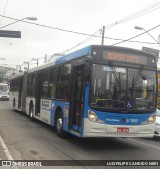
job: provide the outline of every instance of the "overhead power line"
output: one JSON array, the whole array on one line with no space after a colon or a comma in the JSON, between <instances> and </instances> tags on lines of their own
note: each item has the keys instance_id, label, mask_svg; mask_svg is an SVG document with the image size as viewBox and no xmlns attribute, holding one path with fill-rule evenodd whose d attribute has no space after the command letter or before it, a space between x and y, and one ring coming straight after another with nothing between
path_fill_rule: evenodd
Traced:
<instances>
[{"instance_id":1,"label":"overhead power line","mask_svg":"<svg viewBox=\"0 0 160 169\"><path fill-rule=\"evenodd\" d=\"M107 30L121 23L123 23L137 18L147 14L151 12L160 8L160 6L157 5L160 5L160 1L156 2L158 1L154 1L150 3L139 9L125 17L117 21L105 26L105 30ZM73 47L65 51L69 51L89 41L93 39L94 37L95 36L90 36L88 37ZM100 34L100 30L102 30L102 28L99 29L99 30L92 34L96 36L95 37ZM144 42L145 43L147 43L152 44L148 42ZM138 43L143 43L143 42L137 42ZM114 39L117 40L119 39ZM134 42L136 41L131 41Z\"/></svg>"},{"instance_id":2,"label":"overhead power line","mask_svg":"<svg viewBox=\"0 0 160 169\"><path fill-rule=\"evenodd\" d=\"M109 29L116 25L126 22L127 22L129 21L137 18L147 14L160 8L160 1L156 2L157 1L153 1L153 2L148 4L132 13L125 17L121 19L116 21L111 24L105 26L106 29Z\"/></svg>"},{"instance_id":3,"label":"overhead power line","mask_svg":"<svg viewBox=\"0 0 160 169\"><path fill-rule=\"evenodd\" d=\"M42 24L34 23L27 21L23 20L20 22L28 23L33 25L37 25L38 26L52 29L61 31L71 33L83 35L88 36L95 36L90 34L74 31L72 30L68 30L60 28L50 26ZM1 16L5 17L4 18L12 19L13 20L17 20L15 21L20 20L12 17L9 17L4 15L0 15ZM1 30L1 26L0 28Z\"/></svg>"},{"instance_id":4,"label":"overhead power line","mask_svg":"<svg viewBox=\"0 0 160 169\"><path fill-rule=\"evenodd\" d=\"M9 44L10 45L14 45L18 46L27 50L34 51L32 52L38 53L45 54L45 52L34 49L27 47L23 45L17 44L18 43L8 42L10 41L0 39L0 40Z\"/></svg>"},{"instance_id":5,"label":"overhead power line","mask_svg":"<svg viewBox=\"0 0 160 169\"><path fill-rule=\"evenodd\" d=\"M6 0L5 6L3 11L3 15L4 15L5 11L7 6L8 0ZM3 18L3 16L2 17L1 15L0 25L1 25Z\"/></svg>"},{"instance_id":6,"label":"overhead power line","mask_svg":"<svg viewBox=\"0 0 160 169\"><path fill-rule=\"evenodd\" d=\"M150 31L155 29L159 27L160 27L160 25L158 25L150 29L145 31L145 32L142 33L132 37L125 40L121 40L123 41L110 45L113 46L119 44L120 44L127 41L128 42L130 42L130 40L138 37L142 35L148 33L146 32L150 32ZM160 43L156 43L156 44L160 44Z\"/></svg>"},{"instance_id":7,"label":"overhead power line","mask_svg":"<svg viewBox=\"0 0 160 169\"><path fill-rule=\"evenodd\" d=\"M100 30L97 31L93 34L82 33L80 32L69 30L64 29L60 28L58 28L54 27L41 24L34 23L27 21L21 21L23 22L31 24L38 26L39 26L43 27L57 30L66 32L71 33L78 34L86 36L88 36L88 38L74 46L69 49L64 51L64 52L62 53L67 52L74 49L75 48L83 44L84 43L85 43L93 38L97 37L100 38L101 38L101 35L97 35L100 33ZM121 40L122 41L114 44L112 45L114 45L122 43L127 41L130 42L144 43L153 44L158 44L156 43L145 42L135 41L131 41L131 39L133 39L146 33L147 32L142 32L144 33L139 34L134 37L124 40L125 39L121 39L109 37L103 37L106 39L115 40L119 40L117 41ZM3 17L14 20L18 20L18 19L6 16L3 16ZM154 27L149 30L148 31L148 32L154 29L155 29L160 26L159 24L158 26ZM0 16L2 16L1 14Z\"/></svg>"},{"instance_id":8,"label":"overhead power line","mask_svg":"<svg viewBox=\"0 0 160 169\"><path fill-rule=\"evenodd\" d=\"M60 28L50 26L36 23L28 22L30 21L24 21L23 19L22 23L23 22L31 24L38 26L39 26L52 29L61 31L71 33L82 35L86 36L90 36L88 38L81 42L81 45L85 40L85 42L89 40L90 40L91 37L96 37L101 38L101 35L98 35L100 31L100 30L97 31L93 34L84 33L71 30L68 30ZM114 40L122 40L124 39L120 39L109 37L105 37L103 38ZM2 17L8 18L14 20L18 20L18 19L6 16L4 16ZM153 28L154 29L157 27ZM1 14L0 16L2 16Z\"/></svg>"},{"instance_id":9,"label":"overhead power line","mask_svg":"<svg viewBox=\"0 0 160 169\"><path fill-rule=\"evenodd\" d=\"M71 33L82 35L86 36L90 36L89 37L80 43L79 44L85 43L95 37L99 37L101 38L100 34L99 36L100 32L101 29L100 29L93 34L84 33L71 30L68 30L60 28L55 27L42 24L35 23L23 20L23 21L20 22L28 23L30 24L39 26L52 29L61 31ZM4 15L0 15L1 16L5 18L11 19L13 20L17 20L15 21L20 20L12 17L9 17ZM109 27L114 25L114 23L111 24L104 27L106 28L107 27L108 29ZM103 37L106 38L116 40L118 39L107 37ZM116 24L121 22L121 20L115 22Z\"/></svg>"},{"instance_id":10,"label":"overhead power line","mask_svg":"<svg viewBox=\"0 0 160 169\"><path fill-rule=\"evenodd\" d=\"M62 31L64 31L70 33L78 34L86 36L87 34L88 38L86 39L74 46L69 49L66 50L60 53L64 53L74 49L75 48L83 44L84 43L85 43L93 38L97 37L100 38L101 38L101 35L97 35L100 34L100 30L97 31L93 34L82 33L80 32L69 30L58 28L57 28L50 26L39 24L26 21L21 21L23 22L31 24L38 26L44 27L57 30ZM131 39L133 39L146 33L147 32L143 32L143 33L137 35L131 38L124 40L125 39L120 39L109 37L103 37L106 39L115 40L119 40L117 41L121 40L122 41L114 44L111 45L116 45L127 41L128 42L144 43L151 44L159 44L157 43L144 42L136 41L131 41ZM18 19L6 16L3 16L3 17L14 20L20 20ZM158 26L154 27L147 31L148 32L154 29L155 29L160 26L159 24ZM1 14L0 16L2 16ZM24 47L23 45L22 47ZM25 48L27 48L26 46ZM31 50L33 50L32 48Z\"/></svg>"}]
</instances>

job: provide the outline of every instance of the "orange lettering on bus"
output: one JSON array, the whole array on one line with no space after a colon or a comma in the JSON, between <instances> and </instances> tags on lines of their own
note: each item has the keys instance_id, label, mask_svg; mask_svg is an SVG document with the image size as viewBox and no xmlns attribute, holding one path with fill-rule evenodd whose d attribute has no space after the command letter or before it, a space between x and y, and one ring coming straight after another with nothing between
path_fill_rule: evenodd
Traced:
<instances>
[{"instance_id":1,"label":"orange lettering on bus","mask_svg":"<svg viewBox=\"0 0 160 169\"><path fill-rule=\"evenodd\" d=\"M139 63L139 57L135 56L131 55L133 56L127 56L126 58L126 62L137 63Z\"/></svg>"},{"instance_id":2,"label":"orange lettering on bus","mask_svg":"<svg viewBox=\"0 0 160 169\"><path fill-rule=\"evenodd\" d=\"M134 63L139 63L140 61L138 56L123 54L119 53L115 53L109 52L107 56L108 60L120 61Z\"/></svg>"},{"instance_id":3,"label":"orange lettering on bus","mask_svg":"<svg viewBox=\"0 0 160 169\"><path fill-rule=\"evenodd\" d=\"M125 55L121 54L113 53L108 53L108 59L110 60L121 61L125 61Z\"/></svg>"}]
</instances>

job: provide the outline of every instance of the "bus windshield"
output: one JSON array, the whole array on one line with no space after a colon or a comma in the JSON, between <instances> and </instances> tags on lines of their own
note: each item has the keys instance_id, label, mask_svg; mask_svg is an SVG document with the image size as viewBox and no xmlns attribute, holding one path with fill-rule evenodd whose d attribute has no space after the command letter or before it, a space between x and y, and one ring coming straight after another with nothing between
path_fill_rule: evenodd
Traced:
<instances>
[{"instance_id":1,"label":"bus windshield","mask_svg":"<svg viewBox=\"0 0 160 169\"><path fill-rule=\"evenodd\" d=\"M138 68L131 68L125 67L113 66L113 64L107 65L93 64L92 78L91 82L90 99L90 106L95 109L97 108L108 109L132 110L152 110L155 108L156 84L156 71L146 70L142 67Z\"/></svg>"}]
</instances>

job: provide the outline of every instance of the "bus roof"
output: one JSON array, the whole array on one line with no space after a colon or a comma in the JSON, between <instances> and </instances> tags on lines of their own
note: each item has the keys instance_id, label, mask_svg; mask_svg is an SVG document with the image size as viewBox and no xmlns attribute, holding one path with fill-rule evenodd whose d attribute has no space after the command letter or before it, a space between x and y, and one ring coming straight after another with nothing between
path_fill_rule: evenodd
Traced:
<instances>
[{"instance_id":1,"label":"bus roof","mask_svg":"<svg viewBox=\"0 0 160 169\"><path fill-rule=\"evenodd\" d=\"M20 72L20 73L14 75L9 79L12 79L20 77L24 75L24 72Z\"/></svg>"},{"instance_id":2,"label":"bus roof","mask_svg":"<svg viewBox=\"0 0 160 169\"><path fill-rule=\"evenodd\" d=\"M150 54L151 53L144 52L144 51L131 48L123 47L115 46L99 45L91 45L87 47L86 47L71 53L64 56L60 57L55 60L55 64L60 64L68 61L74 59L81 57L87 56L91 56L91 53L93 49L109 50L113 50L122 51L120 52L128 51L138 54L142 55L146 54L144 55L155 58L155 56Z\"/></svg>"},{"instance_id":3,"label":"bus roof","mask_svg":"<svg viewBox=\"0 0 160 169\"><path fill-rule=\"evenodd\" d=\"M60 57L55 60L55 64L59 64L67 61L81 57L83 57L89 55L91 52L91 47L93 46L90 46L86 47L71 53L66 55L62 57Z\"/></svg>"},{"instance_id":4,"label":"bus roof","mask_svg":"<svg viewBox=\"0 0 160 169\"><path fill-rule=\"evenodd\" d=\"M0 83L0 85L9 85L6 83Z\"/></svg>"},{"instance_id":5,"label":"bus roof","mask_svg":"<svg viewBox=\"0 0 160 169\"><path fill-rule=\"evenodd\" d=\"M59 64L64 63L73 59L74 59L87 56L91 56L91 53L93 49L100 49L104 50L108 49L113 50L118 50L122 51L124 50L128 50L132 52L140 54L144 54L144 53L149 56L152 57L154 56L150 54L140 50L130 48L114 46L98 45L91 45L89 46L88 46L73 52L68 54L64 56L60 56L53 61L41 66L36 67L29 70L28 69L28 73L30 73L50 67L54 65L58 65ZM16 75L11 78L11 79L14 78L19 77L24 75L24 73L20 73Z\"/></svg>"},{"instance_id":6,"label":"bus roof","mask_svg":"<svg viewBox=\"0 0 160 169\"><path fill-rule=\"evenodd\" d=\"M61 56L56 59L54 60L56 61L53 61L44 65L33 68L28 71L30 73L40 70L44 69L48 67L52 67L51 66L60 64L71 60L74 59L81 57L88 56L90 54L91 50L91 46L86 47L84 48L71 53L64 56Z\"/></svg>"}]
</instances>

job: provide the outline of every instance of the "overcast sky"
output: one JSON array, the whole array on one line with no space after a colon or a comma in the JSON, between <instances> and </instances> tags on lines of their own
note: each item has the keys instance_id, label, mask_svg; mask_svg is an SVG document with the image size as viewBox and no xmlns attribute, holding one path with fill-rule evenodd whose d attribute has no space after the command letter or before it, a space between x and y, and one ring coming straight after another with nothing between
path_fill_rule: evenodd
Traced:
<instances>
[{"instance_id":1,"label":"overcast sky","mask_svg":"<svg viewBox=\"0 0 160 169\"><path fill-rule=\"evenodd\" d=\"M106 25L105 36L118 39L127 39L136 36L144 31L134 29L134 26L140 26L148 30L157 26L160 24L159 15L160 17L160 1L156 0L133 0L135 1L127 0L0 0L0 15L20 19L33 16L38 18L38 20L33 22L39 24L71 31L88 34L92 34L96 32L100 35L99 29ZM20 22L18 22L3 29L4 30L8 30L21 31L21 39L5 38L0 37L0 58L4 58L7 60L0 60L0 65L4 64L13 65L13 66L22 64L26 61L31 61L32 58L39 58L47 55L49 60L51 54L60 53L77 45L87 38L88 36L47 28L40 26ZM118 46L122 46L129 47L141 50L142 46L158 49L160 47L156 44L146 44L134 42L119 43ZM143 34L143 35L131 40L154 43L156 42L147 34ZM101 44L101 38L96 37L74 49L75 50L91 44ZM160 26L149 32L157 41L160 33ZM14 20L0 17L0 27L13 22ZM111 45L120 42L115 40L105 39L104 44L107 45ZM131 21L131 18L123 19L135 13L138 18L133 17ZM110 24L110 29L106 26ZM43 62L42 58L39 62ZM141 17L140 14L144 14Z\"/></svg>"}]
</instances>

